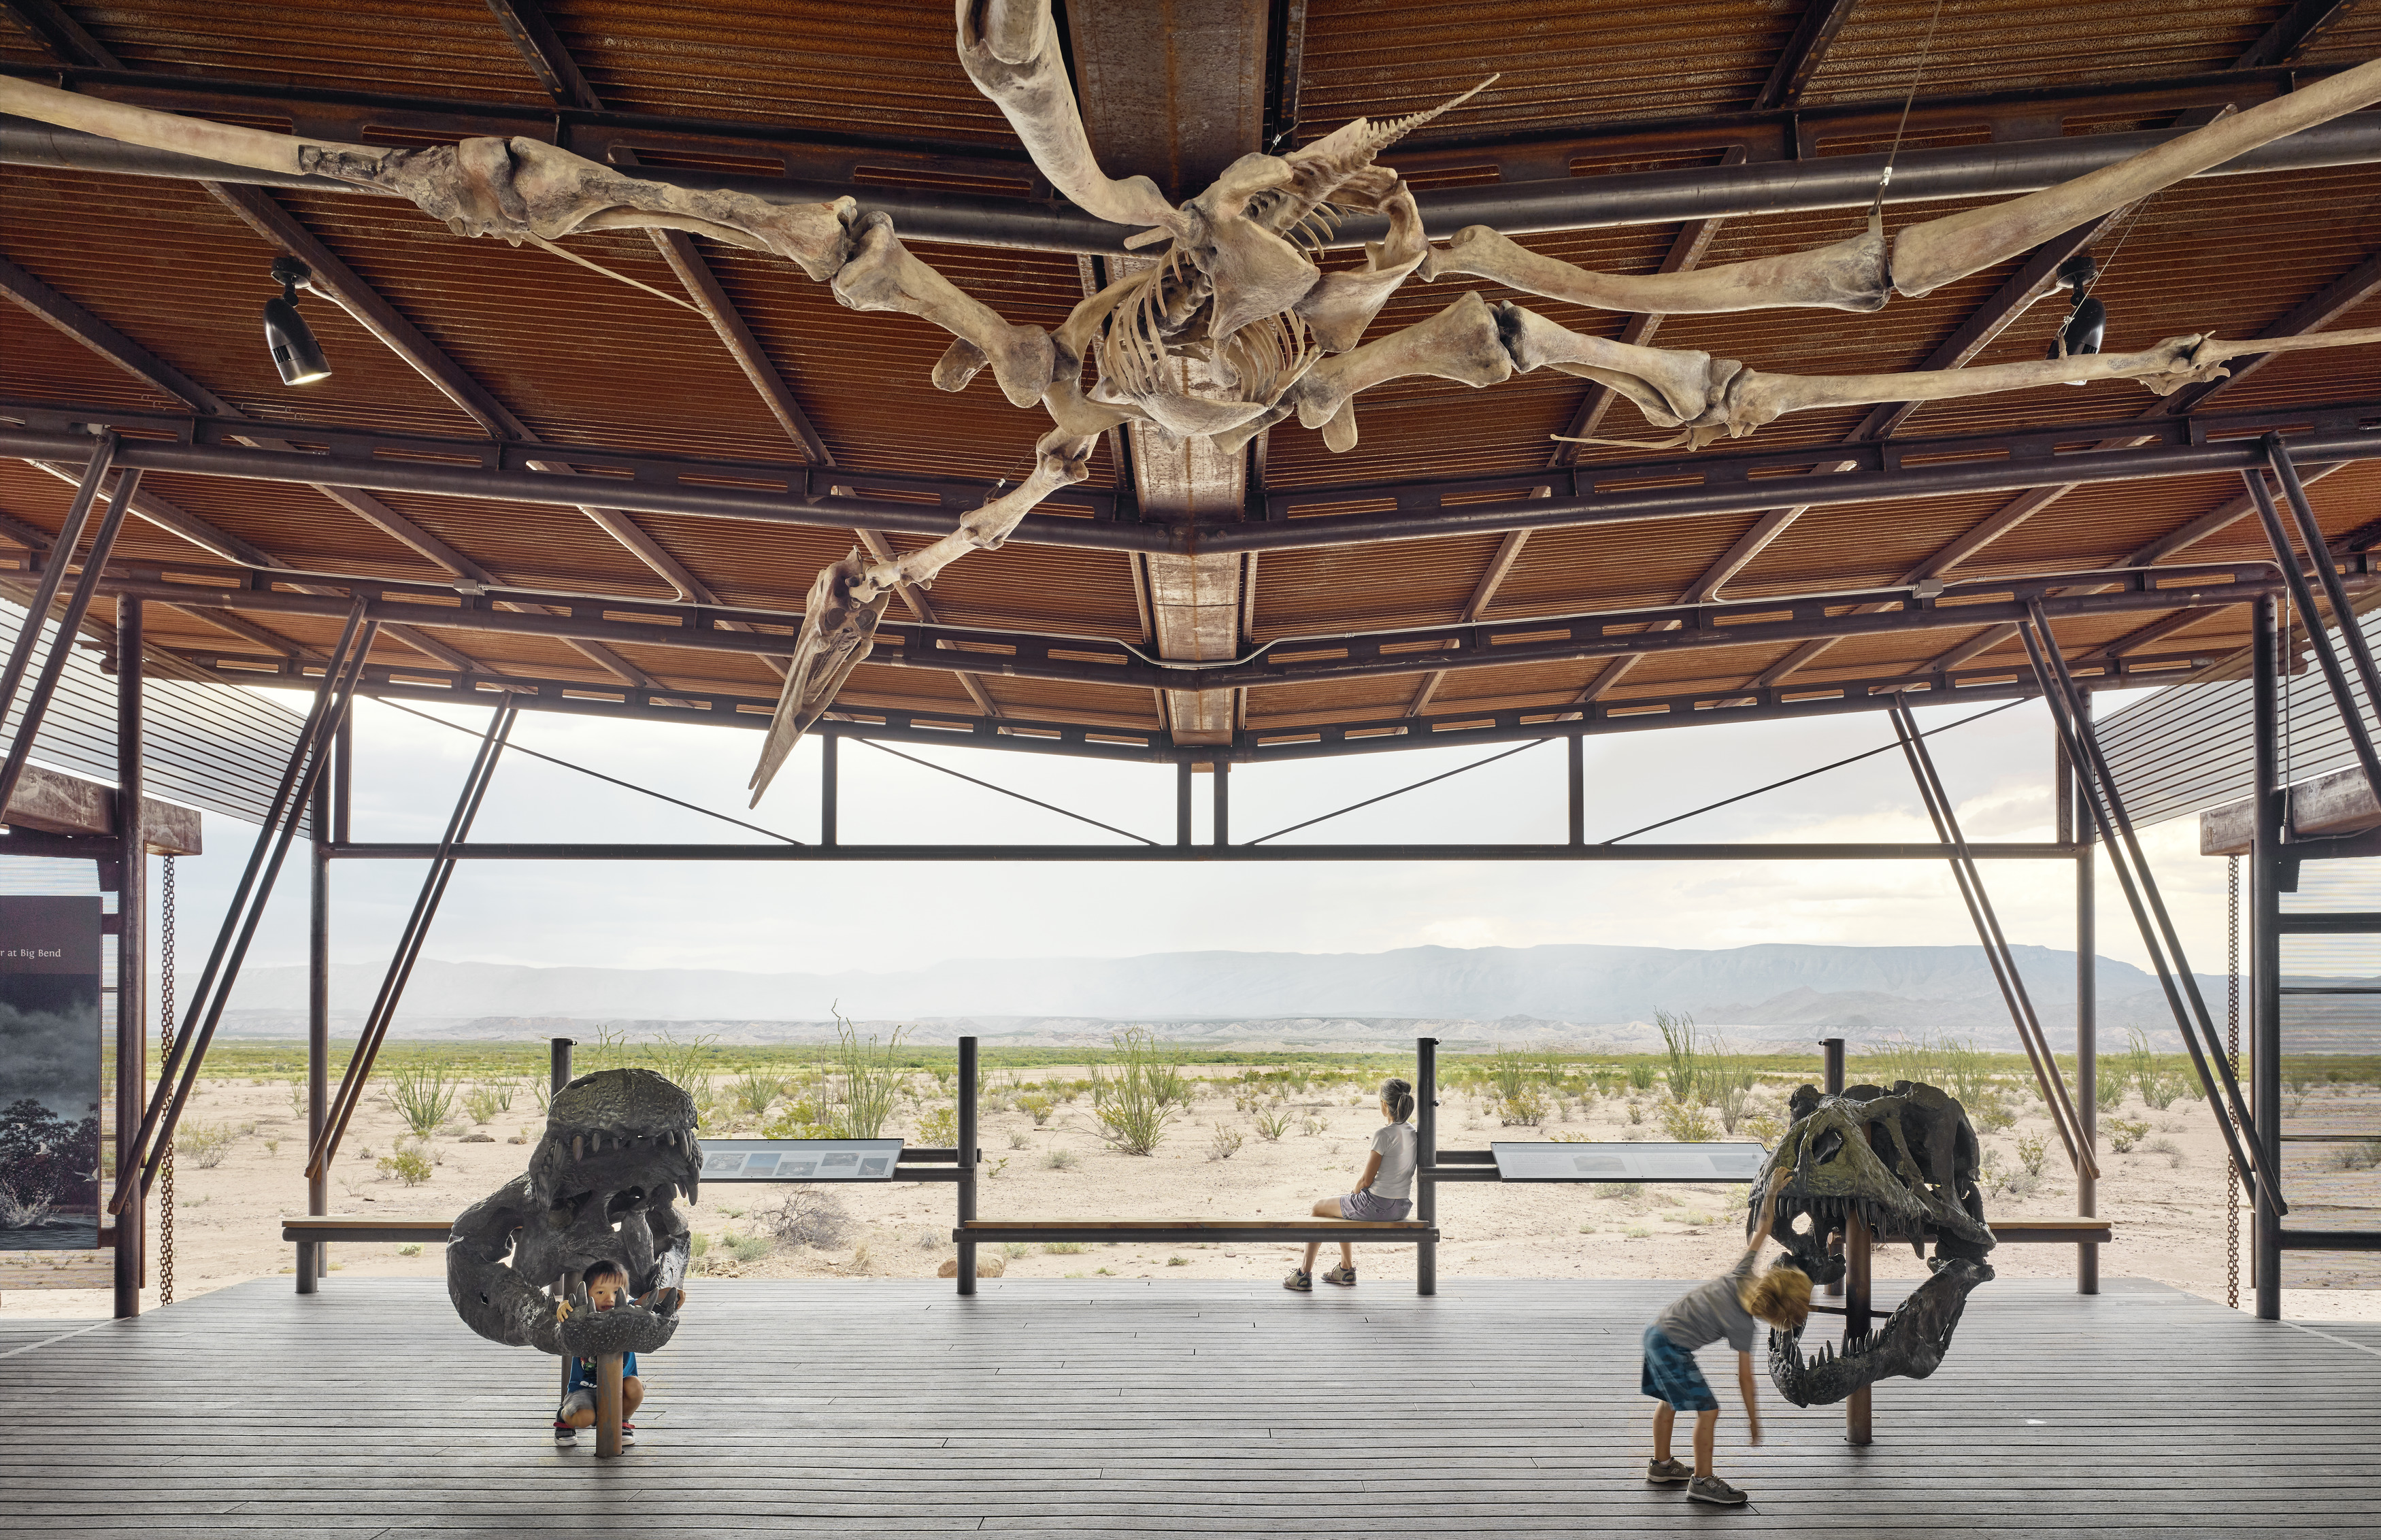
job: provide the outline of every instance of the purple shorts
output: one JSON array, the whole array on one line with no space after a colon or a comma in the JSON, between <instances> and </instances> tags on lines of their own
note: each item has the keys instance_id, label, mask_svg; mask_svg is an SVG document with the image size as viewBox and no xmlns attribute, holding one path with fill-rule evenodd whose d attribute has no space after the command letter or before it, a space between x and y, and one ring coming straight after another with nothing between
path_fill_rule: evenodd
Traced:
<instances>
[{"instance_id":1,"label":"purple shorts","mask_svg":"<svg viewBox=\"0 0 2381 1540\"><path fill-rule=\"evenodd\" d=\"M1409 1200L1388 1200L1365 1191L1343 1195L1338 1201L1341 1218L1349 1220L1372 1221L1402 1221L1412 1207Z\"/></svg>"}]
</instances>

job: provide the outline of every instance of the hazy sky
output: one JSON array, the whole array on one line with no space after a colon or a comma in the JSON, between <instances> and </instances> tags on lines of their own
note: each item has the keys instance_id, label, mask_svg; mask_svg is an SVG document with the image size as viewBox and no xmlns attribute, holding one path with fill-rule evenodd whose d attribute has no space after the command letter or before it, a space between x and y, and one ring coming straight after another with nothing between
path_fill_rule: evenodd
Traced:
<instances>
[{"instance_id":1,"label":"hazy sky","mask_svg":"<svg viewBox=\"0 0 2381 1540\"><path fill-rule=\"evenodd\" d=\"M1974 934L1939 862L1718 863L878 864L463 863L424 952L433 958L547 965L717 967L745 971L897 970L971 955L1120 955L1201 948L1370 952L1419 944L1471 946L1586 942L1716 948L1768 941L1881 945L1972 943ZM1743 724L1619 734L1587 740L1591 841L1892 740L1886 716L1874 712L1796 724ZM816 835L818 747L804 744L757 814L741 806L758 733L522 713L513 741L808 839ZM845 841L1119 841L1105 834L855 743L841 750ZM1563 750L1557 741L1300 834L1300 841L1559 840L1564 836ZM1898 750L1672 827L1654 837L1687 840L1924 840L1932 837ZM505 759L475 831L484 839L744 840L760 837L515 753ZM367 701L359 707L355 832L360 839L433 839L442 828L486 715L446 708L470 737ZM1933 740L1969 835L1981 839L2049 838L2051 743L2045 710L2029 703ZM910 752L1163 840L1172 836L1172 769L979 750L900 746ZM1243 768L1233 774L1233 833L1242 840L1496 752L1475 745ZM417 863L344 862L335 867L334 951L340 960L385 960L421 878ZM2200 971L2221 969L2223 863L2195 855L2195 819L2151 829L2147 840ZM1991 863L1985 876L2012 942L2072 947L2071 870L2064 862ZM207 855L181 862L184 958L202 950L253 837L250 829L210 813ZM261 965L304 960L305 880L294 861L251 956ZM2146 962L2104 867L2100 950ZM1929 727L1984 709L1971 704L1920 711ZM1204 837L1207 781L1196 800Z\"/></svg>"}]
</instances>

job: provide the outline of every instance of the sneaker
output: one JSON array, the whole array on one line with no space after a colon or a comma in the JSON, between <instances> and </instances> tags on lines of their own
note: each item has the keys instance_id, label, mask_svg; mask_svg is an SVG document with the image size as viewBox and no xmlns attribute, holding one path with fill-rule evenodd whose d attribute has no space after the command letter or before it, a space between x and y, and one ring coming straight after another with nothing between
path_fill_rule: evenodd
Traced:
<instances>
[{"instance_id":1,"label":"sneaker","mask_svg":"<svg viewBox=\"0 0 2381 1540\"><path fill-rule=\"evenodd\" d=\"M553 1436L556 1443L560 1446L575 1445L578 1431L568 1423L558 1418L553 1422Z\"/></svg>"},{"instance_id":2,"label":"sneaker","mask_svg":"<svg viewBox=\"0 0 2381 1540\"><path fill-rule=\"evenodd\" d=\"M1337 1286L1354 1287L1357 1281L1356 1270L1351 1265L1342 1265L1326 1271L1322 1277L1322 1282Z\"/></svg>"},{"instance_id":3,"label":"sneaker","mask_svg":"<svg viewBox=\"0 0 2381 1540\"><path fill-rule=\"evenodd\" d=\"M636 1430L633 1423L623 1421L620 1430L620 1442L623 1447L634 1445Z\"/></svg>"},{"instance_id":4,"label":"sneaker","mask_svg":"<svg viewBox=\"0 0 2381 1540\"><path fill-rule=\"evenodd\" d=\"M1294 1269L1284 1279L1283 1287L1290 1291L1312 1292L1313 1281L1311 1275L1303 1269Z\"/></svg>"},{"instance_id":5,"label":"sneaker","mask_svg":"<svg viewBox=\"0 0 2381 1540\"><path fill-rule=\"evenodd\" d=\"M1677 1484L1690 1481L1693 1474L1691 1464L1674 1459L1650 1460L1646 1469L1646 1481L1654 1484Z\"/></svg>"},{"instance_id":6,"label":"sneaker","mask_svg":"<svg viewBox=\"0 0 2381 1540\"><path fill-rule=\"evenodd\" d=\"M1688 1485L1687 1496L1690 1499L1721 1506L1740 1506L1748 1501L1748 1494L1714 1476L1693 1476Z\"/></svg>"}]
</instances>

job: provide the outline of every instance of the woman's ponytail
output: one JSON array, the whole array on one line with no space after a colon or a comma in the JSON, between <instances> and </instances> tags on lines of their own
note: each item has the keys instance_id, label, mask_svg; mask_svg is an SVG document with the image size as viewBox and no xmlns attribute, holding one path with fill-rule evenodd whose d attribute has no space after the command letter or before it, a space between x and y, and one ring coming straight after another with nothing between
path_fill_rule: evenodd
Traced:
<instances>
[{"instance_id":1,"label":"woman's ponytail","mask_svg":"<svg viewBox=\"0 0 2381 1540\"><path fill-rule=\"evenodd\" d=\"M1393 1121L1403 1123L1412 1116L1416 1104L1411 1086L1404 1079L1391 1078L1384 1082L1380 1092L1381 1100L1387 1105Z\"/></svg>"}]
</instances>

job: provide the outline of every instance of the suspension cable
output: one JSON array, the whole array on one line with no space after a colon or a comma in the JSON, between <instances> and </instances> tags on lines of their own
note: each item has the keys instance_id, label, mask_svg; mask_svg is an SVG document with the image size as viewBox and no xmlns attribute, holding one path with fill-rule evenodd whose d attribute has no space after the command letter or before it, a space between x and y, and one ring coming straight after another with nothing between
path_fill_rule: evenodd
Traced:
<instances>
[{"instance_id":1,"label":"suspension cable","mask_svg":"<svg viewBox=\"0 0 2381 1540\"><path fill-rule=\"evenodd\" d=\"M578 772L614 786L637 792L688 810L794 846L808 843L772 830L600 772L574 763L520 746L507 744L509 754L523 755ZM480 737L478 732L384 698L378 703L468 736Z\"/></svg>"},{"instance_id":2,"label":"suspension cable","mask_svg":"<svg viewBox=\"0 0 2381 1540\"><path fill-rule=\"evenodd\" d=\"M1777 781L1606 839L1603 844L1611 845L1738 802L1900 748L1898 740ZM1918 734L1928 739L2024 703L2032 697L2023 697L1979 713L1974 715Z\"/></svg>"},{"instance_id":3,"label":"suspension cable","mask_svg":"<svg viewBox=\"0 0 2381 1540\"><path fill-rule=\"evenodd\" d=\"M170 854L164 856L160 914L160 1043L161 1063L170 1060L176 1033L177 1009L176 972L176 858ZM161 1162L159 1223L159 1293L161 1306L174 1302L175 1230L175 1149L170 1141L165 1146Z\"/></svg>"},{"instance_id":4,"label":"suspension cable","mask_svg":"<svg viewBox=\"0 0 2381 1540\"><path fill-rule=\"evenodd\" d=\"M910 763L938 771L979 787L1106 831L1154 847L1159 842L1140 835L960 772L898 751L867 739L855 737L854 740Z\"/></svg>"},{"instance_id":5,"label":"suspension cable","mask_svg":"<svg viewBox=\"0 0 2381 1540\"><path fill-rule=\"evenodd\" d=\"M1318 816L1275 831L1248 843L1252 845L1261 844L1284 835L1324 822L1502 760L1554 739L1541 738L1475 762Z\"/></svg>"}]
</instances>

